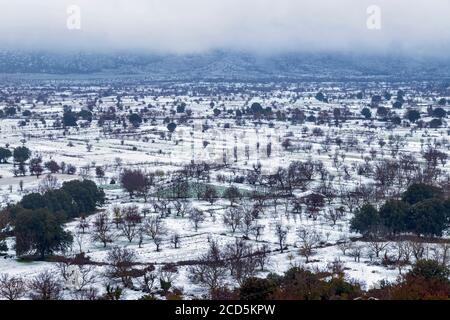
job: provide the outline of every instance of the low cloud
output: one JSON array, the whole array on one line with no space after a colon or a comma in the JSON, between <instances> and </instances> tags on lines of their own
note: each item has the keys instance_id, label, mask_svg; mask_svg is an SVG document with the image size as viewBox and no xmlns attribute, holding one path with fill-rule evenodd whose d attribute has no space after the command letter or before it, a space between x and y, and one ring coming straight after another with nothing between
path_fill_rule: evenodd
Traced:
<instances>
[{"instance_id":1,"label":"low cloud","mask_svg":"<svg viewBox=\"0 0 450 320\"><path fill-rule=\"evenodd\" d=\"M87 50L91 51L124 50L140 50L152 52L191 53L213 50L237 50L264 53L326 51L384 53L396 53L438 55L448 55L450 48L450 1L446 0L338 0L145 0L0 0L0 8L2 15L0 22L0 47L8 49ZM78 5L81 10L81 30L68 30L66 26L68 15L66 11L69 5ZM368 17L366 10L372 4L381 8L381 30L369 30L366 25Z\"/></svg>"}]
</instances>

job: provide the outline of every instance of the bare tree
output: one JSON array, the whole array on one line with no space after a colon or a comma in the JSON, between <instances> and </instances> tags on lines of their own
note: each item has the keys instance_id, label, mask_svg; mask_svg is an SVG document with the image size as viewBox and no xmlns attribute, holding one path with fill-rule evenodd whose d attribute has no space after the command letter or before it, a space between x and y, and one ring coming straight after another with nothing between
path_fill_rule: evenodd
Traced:
<instances>
[{"instance_id":1,"label":"bare tree","mask_svg":"<svg viewBox=\"0 0 450 320\"><path fill-rule=\"evenodd\" d=\"M345 274L345 267L343 263L341 262L339 258L337 258L332 262L328 263L327 267L332 274L339 277L343 277Z\"/></svg>"},{"instance_id":2,"label":"bare tree","mask_svg":"<svg viewBox=\"0 0 450 320\"><path fill-rule=\"evenodd\" d=\"M408 242L408 244L411 248L412 252L413 255L416 260L422 260L426 249L425 244L421 241L410 241L412 242Z\"/></svg>"},{"instance_id":3,"label":"bare tree","mask_svg":"<svg viewBox=\"0 0 450 320\"><path fill-rule=\"evenodd\" d=\"M256 250L255 261L259 267L261 271L265 271L265 267L268 263L269 259L269 255L270 251L268 245L266 244L264 244Z\"/></svg>"},{"instance_id":4,"label":"bare tree","mask_svg":"<svg viewBox=\"0 0 450 320\"><path fill-rule=\"evenodd\" d=\"M113 240L109 218L106 212L102 212L97 215L97 216L93 224L92 237L94 241L98 241L102 243L105 248L109 242L110 244Z\"/></svg>"},{"instance_id":5,"label":"bare tree","mask_svg":"<svg viewBox=\"0 0 450 320\"><path fill-rule=\"evenodd\" d=\"M446 243L441 243L435 248L434 253L434 259L441 264L443 265L441 266L448 266L450 257L450 244Z\"/></svg>"},{"instance_id":6,"label":"bare tree","mask_svg":"<svg viewBox=\"0 0 450 320\"><path fill-rule=\"evenodd\" d=\"M278 240L279 248L281 252L282 253L283 253L286 246L286 242L288 233L288 228L287 228L281 224L283 223L277 223L275 226L275 234Z\"/></svg>"},{"instance_id":7,"label":"bare tree","mask_svg":"<svg viewBox=\"0 0 450 320\"><path fill-rule=\"evenodd\" d=\"M357 245L353 246L349 253L350 256L354 258L354 261L359 263L362 255L362 247Z\"/></svg>"},{"instance_id":8,"label":"bare tree","mask_svg":"<svg viewBox=\"0 0 450 320\"><path fill-rule=\"evenodd\" d=\"M173 244L175 249L179 248L181 240L181 238L179 234L174 234L171 238L171 243Z\"/></svg>"},{"instance_id":9,"label":"bare tree","mask_svg":"<svg viewBox=\"0 0 450 320\"><path fill-rule=\"evenodd\" d=\"M160 237L162 234L166 232L166 228L165 227L162 219L158 217L151 217L147 219L146 219L143 226L146 234L153 240L156 238Z\"/></svg>"},{"instance_id":10,"label":"bare tree","mask_svg":"<svg viewBox=\"0 0 450 320\"><path fill-rule=\"evenodd\" d=\"M400 274L402 273L403 266L405 265L405 250L406 246L404 242L400 241L396 241L392 246L392 248L394 251L394 257L393 255L394 262L398 269Z\"/></svg>"},{"instance_id":11,"label":"bare tree","mask_svg":"<svg viewBox=\"0 0 450 320\"><path fill-rule=\"evenodd\" d=\"M159 277L161 289L163 290L164 294L167 294L170 289L172 286L172 284L175 279L177 275L178 270L175 264L173 264L169 263L160 268L159 273Z\"/></svg>"},{"instance_id":12,"label":"bare tree","mask_svg":"<svg viewBox=\"0 0 450 320\"><path fill-rule=\"evenodd\" d=\"M83 251L83 246L85 235L83 232L77 231L76 233L75 231L73 238L77 245L78 245L79 253L82 253Z\"/></svg>"},{"instance_id":13,"label":"bare tree","mask_svg":"<svg viewBox=\"0 0 450 320\"><path fill-rule=\"evenodd\" d=\"M162 218L170 216L171 212L170 201L166 199L161 199L159 200L154 200L152 201L152 205L154 209L155 213L159 213L159 216ZM183 214L184 214L184 212L180 212Z\"/></svg>"},{"instance_id":14,"label":"bare tree","mask_svg":"<svg viewBox=\"0 0 450 320\"><path fill-rule=\"evenodd\" d=\"M33 278L28 284L29 293L29 297L33 300L60 300L62 297L62 287L59 281L52 271L46 270Z\"/></svg>"},{"instance_id":15,"label":"bare tree","mask_svg":"<svg viewBox=\"0 0 450 320\"><path fill-rule=\"evenodd\" d=\"M196 232L198 231L199 226L205 219L205 214L200 210L196 208L193 208L189 213L189 218L194 227Z\"/></svg>"},{"instance_id":16,"label":"bare tree","mask_svg":"<svg viewBox=\"0 0 450 320\"><path fill-rule=\"evenodd\" d=\"M154 238L153 237L153 241L156 247L156 251L158 252L161 251L161 245L163 241L162 237L159 235Z\"/></svg>"},{"instance_id":17,"label":"bare tree","mask_svg":"<svg viewBox=\"0 0 450 320\"><path fill-rule=\"evenodd\" d=\"M129 206L131 207L126 207L122 209L122 217L120 227L123 235L127 238L129 242L132 242L135 237L138 233L139 228L138 227L142 220L137 206Z\"/></svg>"},{"instance_id":18,"label":"bare tree","mask_svg":"<svg viewBox=\"0 0 450 320\"><path fill-rule=\"evenodd\" d=\"M254 251L252 246L241 239L235 239L237 240L233 243L226 245L225 254L228 267L229 266L232 277L236 280L239 285L242 285L248 278L252 277L256 273L257 263L255 257L256 255Z\"/></svg>"},{"instance_id":19,"label":"bare tree","mask_svg":"<svg viewBox=\"0 0 450 320\"><path fill-rule=\"evenodd\" d=\"M250 231L253 236L254 236L256 241L259 241L259 239L261 236L265 227L264 225L258 224L253 226Z\"/></svg>"},{"instance_id":20,"label":"bare tree","mask_svg":"<svg viewBox=\"0 0 450 320\"><path fill-rule=\"evenodd\" d=\"M190 279L195 283L205 286L211 290L215 289L221 286L226 277L227 271L226 263L224 261L224 254L215 241L211 241L210 246L207 253L201 256L198 261L198 264L194 266L189 269Z\"/></svg>"},{"instance_id":21,"label":"bare tree","mask_svg":"<svg viewBox=\"0 0 450 320\"><path fill-rule=\"evenodd\" d=\"M131 275L131 270L136 260L136 255L134 251L130 249L122 248L118 247L114 247L108 252L107 257L108 267L107 274L111 279L119 278L124 286L124 287L129 288L133 287Z\"/></svg>"},{"instance_id":22,"label":"bare tree","mask_svg":"<svg viewBox=\"0 0 450 320\"><path fill-rule=\"evenodd\" d=\"M155 269L154 265L149 265L146 269L145 267L144 273L142 277L139 281L141 288L142 291L146 293L152 293L156 283L157 278L158 280L158 276L156 272L155 271L154 273Z\"/></svg>"},{"instance_id":23,"label":"bare tree","mask_svg":"<svg viewBox=\"0 0 450 320\"><path fill-rule=\"evenodd\" d=\"M72 286L75 290L80 291L85 290L89 286L93 285L97 277L94 272L95 266L91 264L85 264L84 258L85 259L84 255L79 255L74 258L65 258L58 262L56 265L61 274L62 278Z\"/></svg>"},{"instance_id":24,"label":"bare tree","mask_svg":"<svg viewBox=\"0 0 450 320\"><path fill-rule=\"evenodd\" d=\"M329 208L326 212L324 216L327 221L331 222L332 226L335 226L338 220L339 221L342 217L342 215L340 211L333 208Z\"/></svg>"},{"instance_id":25,"label":"bare tree","mask_svg":"<svg viewBox=\"0 0 450 320\"><path fill-rule=\"evenodd\" d=\"M404 260L405 264L410 264L411 262L411 257L413 253L413 249L409 244L409 242L404 242L403 245L403 250Z\"/></svg>"},{"instance_id":26,"label":"bare tree","mask_svg":"<svg viewBox=\"0 0 450 320\"><path fill-rule=\"evenodd\" d=\"M179 200L178 199L174 201L174 205L175 213L177 217L179 216L184 217L187 211L188 212L190 209L190 203L187 201L185 201Z\"/></svg>"},{"instance_id":27,"label":"bare tree","mask_svg":"<svg viewBox=\"0 0 450 320\"><path fill-rule=\"evenodd\" d=\"M0 297L7 300L18 300L24 296L26 292L26 285L24 281L19 277L14 277L7 274L2 274L0 277Z\"/></svg>"},{"instance_id":28,"label":"bare tree","mask_svg":"<svg viewBox=\"0 0 450 320\"><path fill-rule=\"evenodd\" d=\"M88 229L90 225L89 224L89 223L84 216L82 216L77 226L77 229L81 231L82 234L85 234L86 229Z\"/></svg>"},{"instance_id":29,"label":"bare tree","mask_svg":"<svg viewBox=\"0 0 450 320\"><path fill-rule=\"evenodd\" d=\"M442 152L437 149L433 147L431 147L423 153L423 156L426 161L428 167L433 169L436 168L440 163L443 167L446 163L449 156L444 152Z\"/></svg>"},{"instance_id":30,"label":"bare tree","mask_svg":"<svg viewBox=\"0 0 450 320\"><path fill-rule=\"evenodd\" d=\"M70 268L72 265L71 259L63 257L65 258L61 259L63 260L56 263L56 266L60 273L62 277L65 281L68 281L71 274Z\"/></svg>"},{"instance_id":31,"label":"bare tree","mask_svg":"<svg viewBox=\"0 0 450 320\"><path fill-rule=\"evenodd\" d=\"M297 230L297 234L300 241L300 254L306 259L306 263L309 263L309 258L314 255L314 247L317 246L320 241L320 238L316 231L305 228L300 228Z\"/></svg>"},{"instance_id":32,"label":"bare tree","mask_svg":"<svg viewBox=\"0 0 450 320\"><path fill-rule=\"evenodd\" d=\"M368 245L369 251L373 253L373 255L374 253L376 258L379 258L381 252L389 247L389 243L387 242L380 241L377 239L373 238L369 243Z\"/></svg>"},{"instance_id":33,"label":"bare tree","mask_svg":"<svg viewBox=\"0 0 450 320\"><path fill-rule=\"evenodd\" d=\"M72 295L73 300L80 301L94 301L99 300L98 291L98 289L94 287L90 287L88 288L74 291L71 295Z\"/></svg>"},{"instance_id":34,"label":"bare tree","mask_svg":"<svg viewBox=\"0 0 450 320\"><path fill-rule=\"evenodd\" d=\"M344 256L345 254L346 256L347 251L353 248L353 242L352 242L348 239L341 239L338 244L339 249L340 249Z\"/></svg>"},{"instance_id":35,"label":"bare tree","mask_svg":"<svg viewBox=\"0 0 450 320\"><path fill-rule=\"evenodd\" d=\"M77 291L81 291L86 290L87 287L92 285L94 284L97 277L96 273L94 272L95 270L95 266L93 265L82 264L78 264L78 271L76 287Z\"/></svg>"},{"instance_id":36,"label":"bare tree","mask_svg":"<svg viewBox=\"0 0 450 320\"><path fill-rule=\"evenodd\" d=\"M234 234L236 231L241 225L243 218L243 214L242 210L238 207L229 207L225 212L223 215L223 220L224 224L228 226L231 230Z\"/></svg>"},{"instance_id":37,"label":"bare tree","mask_svg":"<svg viewBox=\"0 0 450 320\"><path fill-rule=\"evenodd\" d=\"M258 217L258 210L254 208L253 204L248 203L244 203L238 208L242 210L243 215L242 219L242 223L240 224L240 228L246 238L249 238L249 235L253 228L256 222L256 218Z\"/></svg>"},{"instance_id":38,"label":"bare tree","mask_svg":"<svg viewBox=\"0 0 450 320\"><path fill-rule=\"evenodd\" d=\"M59 185L58 179L50 174L48 174L40 181L38 189L40 193L45 193L46 191L58 189L60 184Z\"/></svg>"}]
</instances>

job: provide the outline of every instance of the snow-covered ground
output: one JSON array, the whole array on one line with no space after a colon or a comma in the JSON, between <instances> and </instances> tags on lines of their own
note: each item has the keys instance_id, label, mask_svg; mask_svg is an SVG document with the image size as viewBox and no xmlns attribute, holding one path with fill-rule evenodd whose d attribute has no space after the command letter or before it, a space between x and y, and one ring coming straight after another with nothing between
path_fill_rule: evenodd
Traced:
<instances>
[{"instance_id":1,"label":"snow-covered ground","mask_svg":"<svg viewBox=\"0 0 450 320\"><path fill-rule=\"evenodd\" d=\"M89 86L54 88L46 104L35 100L35 94L45 89L37 87L20 90L20 112L14 117L0 120L0 136L3 146L7 145L11 148L24 145L31 149L34 156L41 156L44 162L52 159L74 165L78 168L76 175L59 174L55 175L60 183L73 179L90 178L104 188L108 200L103 209L112 216L112 207L137 205L141 208L151 206L139 198L131 200L119 185L108 185L111 179L118 181L121 171L126 168L139 168L149 172L160 171L169 174L192 162L227 163L227 167L211 173L211 184L221 187L232 185L217 179L218 174L237 178L259 163L264 174L274 173L279 167L287 168L292 161L321 161L328 174L334 177L332 184L337 189L351 189L360 184L374 182L371 178L358 175L357 167L367 162L374 163L382 158L390 159L398 141L397 154L412 154L418 161L423 162L422 152L430 145L439 145L441 151L450 151L449 128L445 118L442 128L435 129L417 129L413 126L401 125L391 129L376 116L377 109L372 109L372 120L363 119L360 111L370 103L371 94L381 94L390 87L386 84L367 83L364 99L354 97L360 91L359 84L303 84L247 86L243 84L230 86L230 93L218 91L220 86L211 84L211 92L198 92L193 84L176 84L165 87L138 85L128 92L127 88L112 89L114 94L99 96L94 105L94 114L112 107L117 108L117 114L124 117L130 112L149 111L142 113L146 120L137 129L114 122L99 126L96 117L89 127L70 128L65 131L52 126L56 118L61 116L65 105L76 111L86 107L89 101L108 88ZM349 222L353 214L346 203L336 197L322 209L316 221L305 214L292 214L292 206L278 205L277 210L269 202L257 222L265 227L260 240L246 240L256 248L266 243L271 251L267 270L256 275L264 276L269 272L281 273L293 266L304 265L310 268L324 269L334 261L339 260L345 265L347 277L363 282L368 289L383 279L393 281L399 276L399 269L382 267L379 259L370 259L368 244L355 240L353 246L363 247L360 262L340 250L338 243L361 235L349 232ZM106 247L92 240L88 230L79 243L74 243L68 255L78 253L80 248L95 262L106 262L107 251L114 245L135 250L139 263L159 266L195 260L207 251L211 238L224 246L243 236L239 230L233 234L223 222L222 217L230 202L223 199L212 205L204 201L190 199L191 206L211 212L196 232L188 218L172 215L164 219L165 233L159 253L150 238L146 237L140 249L136 238L131 243L114 227L114 242ZM265 107L271 107L273 112L300 109L305 115L332 119L323 123L308 121L298 124L274 119L257 124L250 119L235 121L234 112L239 108L250 107L254 101ZM27 193L37 191L42 177L14 177L11 164L0 164L0 199L3 205L17 202ZM404 108L392 110L393 97L390 101L383 100L380 104L395 112L402 118L408 108L420 109L424 122L431 121L426 111L429 105L435 106L440 94L419 85L412 86L400 85L406 93ZM53 262L22 262L15 257L14 238L8 238L9 255L0 259L0 273L15 274L29 278L49 268L58 272ZM299 253L298 228L314 229L322 241L308 263ZM187 266L180 266L173 286L183 289L185 299L200 297L206 293L205 289L189 281ZM277 222L288 228L287 250L280 254L274 229ZM323 216L329 208L345 208L343 216L335 225ZM192 116L184 123L180 123L181 113L176 113L176 107L184 102L187 109L192 111ZM102 291L105 283L104 266L98 266L96 284ZM173 134L169 133L163 121L167 116L179 124ZM335 123L333 113L336 108L345 111L347 120ZM321 89L331 100L327 103L319 102L313 97ZM178 233L181 238L180 248L174 249L169 237ZM143 296L142 292L125 290L125 298L133 299ZM287 138L299 148L293 151L285 150L282 144ZM107 177L98 179L95 175L95 166L103 166ZM68 223L65 228L75 234L79 220ZM315 177L307 192L319 186L319 177ZM231 183L243 190L252 190L249 184ZM30 117L20 116L26 109L34 114ZM439 167L445 172L450 173L449 164ZM26 126L18 126L19 120L27 118ZM270 142L272 151L269 157L266 151ZM92 224L97 215L86 218ZM6 102L0 102L0 110L7 106ZM214 107L221 111L220 115L214 115ZM324 145L327 138L331 141L325 150ZM343 142L340 147L336 142L339 137ZM119 104L116 95L122 96ZM229 285L236 285L230 278ZM158 211L149 214L159 216ZM45 119L45 126L39 119Z\"/></svg>"}]
</instances>

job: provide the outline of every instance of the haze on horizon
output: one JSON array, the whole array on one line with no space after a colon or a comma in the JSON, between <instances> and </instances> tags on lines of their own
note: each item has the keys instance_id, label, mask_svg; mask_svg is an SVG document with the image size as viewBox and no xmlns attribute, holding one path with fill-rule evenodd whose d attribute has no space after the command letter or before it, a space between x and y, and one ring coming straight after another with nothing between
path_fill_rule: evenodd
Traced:
<instances>
[{"instance_id":1,"label":"haze on horizon","mask_svg":"<svg viewBox=\"0 0 450 320\"><path fill-rule=\"evenodd\" d=\"M0 22L0 49L13 49L63 51L92 51L109 52L118 50L159 53L197 53L215 50L233 50L264 54L294 52L337 52L397 54L436 56L450 56L450 0L341 0L337 1L323 0L30 0L0 0L0 8L2 15ZM381 30L368 30L366 23L368 16L366 10L371 5L378 5L381 9ZM66 25L68 16L67 9L69 5L78 5L81 10L81 30L69 30Z\"/></svg>"}]
</instances>

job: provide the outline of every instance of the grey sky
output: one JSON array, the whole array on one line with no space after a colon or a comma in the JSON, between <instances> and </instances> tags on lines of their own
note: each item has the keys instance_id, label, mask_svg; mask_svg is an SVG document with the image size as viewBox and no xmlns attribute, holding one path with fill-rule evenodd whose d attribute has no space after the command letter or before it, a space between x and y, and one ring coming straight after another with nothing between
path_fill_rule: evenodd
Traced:
<instances>
[{"instance_id":1,"label":"grey sky","mask_svg":"<svg viewBox=\"0 0 450 320\"><path fill-rule=\"evenodd\" d=\"M108 50L113 49L141 49L149 51L187 53L218 49L229 49L262 52L325 51L375 52L446 55L450 54L450 0L256 0L13 0L0 0L0 47L5 48ZM368 30L366 26L367 15L366 10L369 5L377 5L381 8L382 29L378 31ZM81 7L81 30L70 31L66 28L67 8L71 3Z\"/></svg>"}]
</instances>

